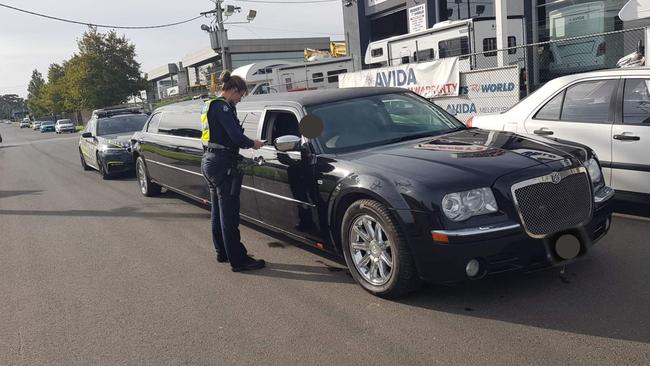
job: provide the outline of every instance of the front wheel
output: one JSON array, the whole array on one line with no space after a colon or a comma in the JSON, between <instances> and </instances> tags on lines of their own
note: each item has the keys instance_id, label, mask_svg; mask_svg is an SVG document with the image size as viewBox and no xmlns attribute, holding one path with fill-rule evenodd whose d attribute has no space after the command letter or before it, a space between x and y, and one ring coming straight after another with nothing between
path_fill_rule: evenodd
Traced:
<instances>
[{"instance_id":1,"label":"front wheel","mask_svg":"<svg viewBox=\"0 0 650 366\"><path fill-rule=\"evenodd\" d=\"M143 156L138 156L136 160L136 173L141 192L145 196L150 197L155 196L161 193L161 186L151 181L150 176L149 178L148 173L144 160Z\"/></svg>"},{"instance_id":2,"label":"front wheel","mask_svg":"<svg viewBox=\"0 0 650 366\"><path fill-rule=\"evenodd\" d=\"M86 164L85 159L81 150L82 149L79 149L80 159L82 168L86 171L91 170L91 167Z\"/></svg>"},{"instance_id":3,"label":"front wheel","mask_svg":"<svg viewBox=\"0 0 650 366\"><path fill-rule=\"evenodd\" d=\"M385 206L377 201L365 199L354 202L346 211L341 227L341 236L346 262L354 279L365 289L375 295L387 298L396 298L414 290L419 286L419 280L412 257L407 246L405 237L396 220Z\"/></svg>"},{"instance_id":4,"label":"front wheel","mask_svg":"<svg viewBox=\"0 0 650 366\"><path fill-rule=\"evenodd\" d=\"M107 172L106 168L103 163L99 155L97 153L96 160L100 175L101 175L102 179L107 180L111 178L111 175Z\"/></svg>"}]
</instances>

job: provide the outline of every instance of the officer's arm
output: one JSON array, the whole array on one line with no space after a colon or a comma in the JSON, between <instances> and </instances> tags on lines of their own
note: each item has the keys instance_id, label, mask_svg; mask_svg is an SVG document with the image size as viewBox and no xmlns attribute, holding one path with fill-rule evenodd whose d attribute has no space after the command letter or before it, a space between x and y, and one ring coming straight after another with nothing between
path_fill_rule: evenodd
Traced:
<instances>
[{"instance_id":1,"label":"officer's arm","mask_svg":"<svg viewBox=\"0 0 650 366\"><path fill-rule=\"evenodd\" d=\"M223 103L218 103L214 108L210 108L210 112L214 114L215 120L220 122L231 140L235 145L241 148L250 148L254 147L254 141L243 134L238 123L233 117L232 113L224 108L231 108Z\"/></svg>"}]
</instances>

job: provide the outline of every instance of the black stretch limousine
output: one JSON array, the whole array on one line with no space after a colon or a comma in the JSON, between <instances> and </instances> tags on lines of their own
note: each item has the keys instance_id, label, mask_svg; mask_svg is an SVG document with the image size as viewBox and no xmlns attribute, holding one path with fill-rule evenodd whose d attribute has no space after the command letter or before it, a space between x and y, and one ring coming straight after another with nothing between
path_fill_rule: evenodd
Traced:
<instances>
[{"instance_id":1,"label":"black stretch limousine","mask_svg":"<svg viewBox=\"0 0 650 366\"><path fill-rule=\"evenodd\" d=\"M468 128L434 104L404 89L382 88L357 88L273 94L248 97L236 107L247 136L270 142L259 150L241 150L241 167L245 173L241 198L241 214L243 218L314 246L343 256L354 278L367 290L379 296L395 297L414 289L421 280L439 283L452 283L496 273L565 264L582 256L609 231L613 190L605 186L598 160L589 148L577 144L509 133ZM154 112L142 131L135 134L132 141L138 179L142 193L147 196L158 194L163 187L209 204L209 191L199 168L203 151L200 139L200 100L161 107ZM301 136L299 123L307 114L322 121L322 133L314 139Z\"/></svg>"}]
</instances>

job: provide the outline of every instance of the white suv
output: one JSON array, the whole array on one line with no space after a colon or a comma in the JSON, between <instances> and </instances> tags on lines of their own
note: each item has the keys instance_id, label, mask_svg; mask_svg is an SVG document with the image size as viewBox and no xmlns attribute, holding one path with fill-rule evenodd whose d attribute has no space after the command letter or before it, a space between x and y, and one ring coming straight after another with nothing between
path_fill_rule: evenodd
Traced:
<instances>
[{"instance_id":1,"label":"white suv","mask_svg":"<svg viewBox=\"0 0 650 366\"><path fill-rule=\"evenodd\" d=\"M578 142L591 147L597 153L608 185L615 189L625 197L631 193L634 198L650 199L650 68L623 68L583 73L560 77L551 81L507 111L500 114L476 116L468 120L467 126L496 130L505 130L520 133L525 133Z\"/></svg>"}]
</instances>

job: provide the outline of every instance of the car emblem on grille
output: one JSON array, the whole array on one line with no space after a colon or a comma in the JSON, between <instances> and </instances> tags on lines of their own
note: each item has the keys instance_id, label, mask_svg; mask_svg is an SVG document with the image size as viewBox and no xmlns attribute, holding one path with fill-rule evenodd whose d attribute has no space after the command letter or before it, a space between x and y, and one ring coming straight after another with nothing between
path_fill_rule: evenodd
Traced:
<instances>
[{"instance_id":1,"label":"car emblem on grille","mask_svg":"<svg viewBox=\"0 0 650 366\"><path fill-rule=\"evenodd\" d=\"M557 184L562 180L562 179L561 175L557 172L553 172L551 175L551 179L552 183Z\"/></svg>"}]
</instances>

